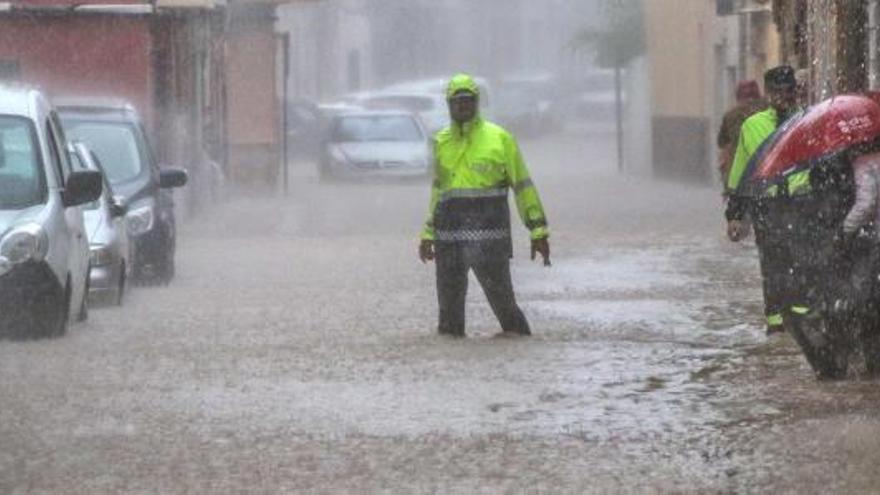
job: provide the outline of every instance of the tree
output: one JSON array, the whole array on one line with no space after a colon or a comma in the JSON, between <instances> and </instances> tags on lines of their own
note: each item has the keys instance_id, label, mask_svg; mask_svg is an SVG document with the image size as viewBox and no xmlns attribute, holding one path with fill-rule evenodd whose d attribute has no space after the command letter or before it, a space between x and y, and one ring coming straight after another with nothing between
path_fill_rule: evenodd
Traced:
<instances>
[{"instance_id":1,"label":"tree","mask_svg":"<svg viewBox=\"0 0 880 495\"><path fill-rule=\"evenodd\" d=\"M605 68L613 68L615 72L615 98L617 133L617 148L618 170L623 171L623 137L622 114L622 89L621 74L623 67L645 52L645 40L642 5L642 1L624 0L604 0L601 5L601 11L605 20L605 28L583 28L571 42L574 50L594 50L596 54L596 61L599 66Z\"/></svg>"},{"instance_id":2,"label":"tree","mask_svg":"<svg viewBox=\"0 0 880 495\"><path fill-rule=\"evenodd\" d=\"M641 1L623 0L604 0L600 5L604 21L604 28L591 27L582 29L576 36L572 42L573 48L577 50L590 49L595 51L597 64L601 67L608 68L622 67L645 52L645 40L642 5Z\"/></svg>"}]
</instances>

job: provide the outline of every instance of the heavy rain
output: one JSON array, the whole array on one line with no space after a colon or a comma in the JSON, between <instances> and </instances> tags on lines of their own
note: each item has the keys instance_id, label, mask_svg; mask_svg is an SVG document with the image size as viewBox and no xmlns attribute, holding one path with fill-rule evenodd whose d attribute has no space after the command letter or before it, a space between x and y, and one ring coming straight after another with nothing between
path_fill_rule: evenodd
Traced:
<instances>
[{"instance_id":1,"label":"heavy rain","mask_svg":"<svg viewBox=\"0 0 880 495\"><path fill-rule=\"evenodd\" d=\"M11 0L0 9L0 493L160 493L877 492L880 437L877 214L880 210L880 1L860 0Z\"/></svg>"}]
</instances>

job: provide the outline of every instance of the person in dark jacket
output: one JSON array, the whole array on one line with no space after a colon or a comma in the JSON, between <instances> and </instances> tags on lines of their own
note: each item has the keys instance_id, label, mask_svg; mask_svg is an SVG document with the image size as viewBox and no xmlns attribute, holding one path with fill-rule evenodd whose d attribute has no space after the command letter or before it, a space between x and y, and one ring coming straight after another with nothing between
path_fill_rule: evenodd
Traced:
<instances>
[{"instance_id":1,"label":"person in dark jacket","mask_svg":"<svg viewBox=\"0 0 880 495\"><path fill-rule=\"evenodd\" d=\"M736 90L736 104L724 114L717 138L719 171L725 190L727 184L729 173L734 157L742 125L747 119L756 113L767 108L768 104L762 97L756 80L746 80L738 83Z\"/></svg>"}]
</instances>

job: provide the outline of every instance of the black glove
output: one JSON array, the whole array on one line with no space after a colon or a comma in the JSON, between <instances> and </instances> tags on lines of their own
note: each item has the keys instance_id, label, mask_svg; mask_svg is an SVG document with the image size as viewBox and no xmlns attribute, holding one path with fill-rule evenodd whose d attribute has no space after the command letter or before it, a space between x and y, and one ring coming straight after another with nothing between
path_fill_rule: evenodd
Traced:
<instances>
[{"instance_id":1,"label":"black glove","mask_svg":"<svg viewBox=\"0 0 880 495\"><path fill-rule=\"evenodd\" d=\"M543 260L544 266L551 266L550 255L550 250L549 241L545 238L541 239L533 239L531 242L531 260L535 260L536 254L540 254Z\"/></svg>"},{"instance_id":2,"label":"black glove","mask_svg":"<svg viewBox=\"0 0 880 495\"><path fill-rule=\"evenodd\" d=\"M726 220L731 221L733 220L742 221L746 216L748 205L748 201L743 197L732 193L728 195L726 208L725 211L725 216Z\"/></svg>"},{"instance_id":3,"label":"black glove","mask_svg":"<svg viewBox=\"0 0 880 495\"><path fill-rule=\"evenodd\" d=\"M434 242L430 240L425 239L420 242L419 249L419 257L422 263L426 263L434 260Z\"/></svg>"}]
</instances>

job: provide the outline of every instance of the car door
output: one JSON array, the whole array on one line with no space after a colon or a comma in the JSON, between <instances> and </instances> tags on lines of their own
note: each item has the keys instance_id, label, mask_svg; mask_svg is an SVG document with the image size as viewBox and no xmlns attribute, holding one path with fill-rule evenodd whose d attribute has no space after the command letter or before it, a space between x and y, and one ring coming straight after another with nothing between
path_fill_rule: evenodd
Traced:
<instances>
[{"instance_id":1,"label":"car door","mask_svg":"<svg viewBox=\"0 0 880 495\"><path fill-rule=\"evenodd\" d=\"M68 246L67 259L68 270L71 277L70 297L71 307L77 309L85 294L88 277L88 270L89 250L81 208L77 206L63 207L63 227ZM57 119L57 115L52 113L47 122L47 130L51 159L59 179L59 183L63 188L72 171L65 138Z\"/></svg>"}]
</instances>

